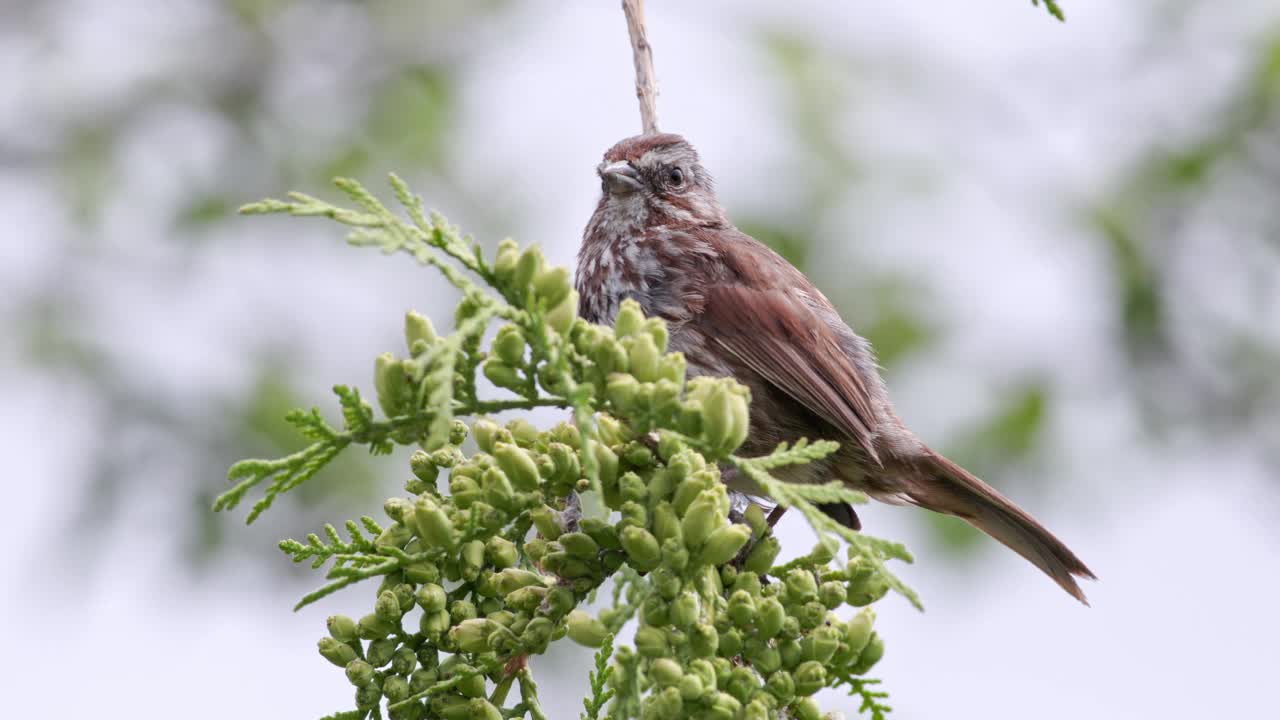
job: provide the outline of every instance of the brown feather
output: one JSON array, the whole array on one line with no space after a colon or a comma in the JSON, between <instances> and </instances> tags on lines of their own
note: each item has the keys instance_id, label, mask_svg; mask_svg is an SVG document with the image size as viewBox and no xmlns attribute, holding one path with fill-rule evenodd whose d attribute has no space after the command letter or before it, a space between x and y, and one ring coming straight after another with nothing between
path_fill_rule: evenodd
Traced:
<instances>
[{"instance_id":1,"label":"brown feather","mask_svg":"<svg viewBox=\"0 0 1280 720\"><path fill-rule=\"evenodd\" d=\"M815 314L790 294L776 290L760 291L740 285L723 285L705 288L706 310L697 320L706 336L763 378L819 416L857 444L873 461L879 463L871 427L874 417L866 387Z\"/></svg>"}]
</instances>

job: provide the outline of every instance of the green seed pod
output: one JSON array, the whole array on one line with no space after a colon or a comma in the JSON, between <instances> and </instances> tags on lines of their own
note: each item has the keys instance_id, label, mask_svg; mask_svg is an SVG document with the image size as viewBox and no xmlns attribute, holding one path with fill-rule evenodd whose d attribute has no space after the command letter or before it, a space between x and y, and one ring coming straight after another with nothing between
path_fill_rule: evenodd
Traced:
<instances>
[{"instance_id":1,"label":"green seed pod","mask_svg":"<svg viewBox=\"0 0 1280 720\"><path fill-rule=\"evenodd\" d=\"M798 666L793 674L796 694L802 696L812 695L826 685L826 672L824 666L819 661L807 661Z\"/></svg>"},{"instance_id":2,"label":"green seed pod","mask_svg":"<svg viewBox=\"0 0 1280 720\"><path fill-rule=\"evenodd\" d=\"M684 671L676 661L668 658L660 658L653 661L650 668L650 677L656 682L658 686L663 688L673 686L678 684L684 675Z\"/></svg>"},{"instance_id":3,"label":"green seed pod","mask_svg":"<svg viewBox=\"0 0 1280 720\"><path fill-rule=\"evenodd\" d=\"M705 490L690 504L682 519L682 531L685 543L691 552L697 551L712 533L725 521L718 511L718 495L712 490Z\"/></svg>"},{"instance_id":4,"label":"green seed pod","mask_svg":"<svg viewBox=\"0 0 1280 720\"><path fill-rule=\"evenodd\" d=\"M506 427L511 435L513 442L522 448L530 449L540 440L540 432L535 425L523 418L515 418L507 423Z\"/></svg>"},{"instance_id":5,"label":"green seed pod","mask_svg":"<svg viewBox=\"0 0 1280 720\"><path fill-rule=\"evenodd\" d=\"M412 673L409 680L409 686L412 694L416 694L424 691L438 682L438 671L434 669L420 668Z\"/></svg>"},{"instance_id":6,"label":"green seed pod","mask_svg":"<svg viewBox=\"0 0 1280 720\"><path fill-rule=\"evenodd\" d=\"M471 430L471 434L480 450L486 453L492 453L496 436L501 429L499 425L491 420L482 418L473 422Z\"/></svg>"},{"instance_id":7,"label":"green seed pod","mask_svg":"<svg viewBox=\"0 0 1280 720\"><path fill-rule=\"evenodd\" d=\"M743 569L759 574L768 573L781 549L780 544L776 537L772 535L765 535L752 549L743 565Z\"/></svg>"},{"instance_id":8,"label":"green seed pod","mask_svg":"<svg viewBox=\"0 0 1280 720\"><path fill-rule=\"evenodd\" d=\"M432 718L438 717L442 720L470 720L470 707L468 698L457 694L441 694L429 699L429 708Z\"/></svg>"},{"instance_id":9,"label":"green seed pod","mask_svg":"<svg viewBox=\"0 0 1280 720\"><path fill-rule=\"evenodd\" d=\"M790 706L789 710L790 716L796 720L822 720L822 712L816 701L811 697L802 697Z\"/></svg>"},{"instance_id":10,"label":"green seed pod","mask_svg":"<svg viewBox=\"0 0 1280 720\"><path fill-rule=\"evenodd\" d=\"M637 652L642 656L654 658L664 657L668 655L668 644L666 635L661 629L651 626L642 626L637 631L634 639Z\"/></svg>"},{"instance_id":11,"label":"green seed pod","mask_svg":"<svg viewBox=\"0 0 1280 720\"><path fill-rule=\"evenodd\" d=\"M651 574L650 579L653 587L658 591L659 595L667 600L674 600L680 592L682 585L680 578L672 571L665 567L660 567Z\"/></svg>"},{"instance_id":12,"label":"green seed pod","mask_svg":"<svg viewBox=\"0 0 1280 720\"><path fill-rule=\"evenodd\" d=\"M545 316L546 324L563 337L569 333L577 316L577 309L579 297L577 291L570 291L566 297L552 309L547 312ZM546 389L556 392L554 388L549 387Z\"/></svg>"},{"instance_id":13,"label":"green seed pod","mask_svg":"<svg viewBox=\"0 0 1280 720\"><path fill-rule=\"evenodd\" d=\"M764 674L772 673L782 667L781 654L777 648L761 643L748 643L743 653L755 669Z\"/></svg>"},{"instance_id":14,"label":"green seed pod","mask_svg":"<svg viewBox=\"0 0 1280 720\"><path fill-rule=\"evenodd\" d=\"M468 580L474 580L485 561L485 546L483 541L477 539L469 541L463 544L460 553L460 558L463 568L463 577Z\"/></svg>"},{"instance_id":15,"label":"green seed pod","mask_svg":"<svg viewBox=\"0 0 1280 720\"><path fill-rule=\"evenodd\" d=\"M413 531L409 528L399 523L392 523L375 539L375 546L380 548L389 547L403 548L413 537ZM413 515L410 511L410 519Z\"/></svg>"},{"instance_id":16,"label":"green seed pod","mask_svg":"<svg viewBox=\"0 0 1280 720\"><path fill-rule=\"evenodd\" d=\"M377 705L381 699L381 690L377 685L372 683L357 688L355 694L355 701L358 708L363 709L371 708Z\"/></svg>"},{"instance_id":17,"label":"green seed pod","mask_svg":"<svg viewBox=\"0 0 1280 720\"><path fill-rule=\"evenodd\" d=\"M743 640L742 633L737 629L728 629L719 633L717 650L717 654L722 657L731 658L736 656L742 651L743 645Z\"/></svg>"},{"instance_id":18,"label":"green seed pod","mask_svg":"<svg viewBox=\"0 0 1280 720\"><path fill-rule=\"evenodd\" d=\"M525 249L519 257L512 279L513 288L519 291L525 291L531 289L533 280L542 269L544 264L544 259L541 250L536 244Z\"/></svg>"},{"instance_id":19,"label":"green seed pod","mask_svg":"<svg viewBox=\"0 0 1280 720\"><path fill-rule=\"evenodd\" d=\"M600 550L598 543L584 532L563 533L558 540L570 555L587 560L595 560Z\"/></svg>"},{"instance_id":20,"label":"green seed pod","mask_svg":"<svg viewBox=\"0 0 1280 720\"><path fill-rule=\"evenodd\" d=\"M690 558L690 553L683 543L675 539L670 539L662 544L662 561L673 570L677 572L682 572L687 568Z\"/></svg>"},{"instance_id":21,"label":"green seed pod","mask_svg":"<svg viewBox=\"0 0 1280 720\"><path fill-rule=\"evenodd\" d=\"M423 450L419 450L414 452L410 459L410 467L415 476L421 480L429 486L433 488L438 476L438 467L432 460L432 456Z\"/></svg>"},{"instance_id":22,"label":"green seed pod","mask_svg":"<svg viewBox=\"0 0 1280 720\"><path fill-rule=\"evenodd\" d=\"M403 676L407 676L414 671L417 661L416 655L413 649L406 645L398 649L393 655L391 662L391 669L393 673Z\"/></svg>"},{"instance_id":23,"label":"green seed pod","mask_svg":"<svg viewBox=\"0 0 1280 720\"><path fill-rule=\"evenodd\" d=\"M575 609L567 616L567 635L576 642L587 647L595 648L600 647L609 632L603 623L584 611Z\"/></svg>"},{"instance_id":24,"label":"green seed pod","mask_svg":"<svg viewBox=\"0 0 1280 720\"><path fill-rule=\"evenodd\" d=\"M779 636L785 638L797 638L801 635L799 622L796 617L789 615L784 620L781 630L779 632Z\"/></svg>"},{"instance_id":25,"label":"green seed pod","mask_svg":"<svg viewBox=\"0 0 1280 720\"><path fill-rule=\"evenodd\" d=\"M676 685L681 695L682 699L686 702L692 702L701 697L705 690L705 687L701 678L695 674L684 674L679 679Z\"/></svg>"},{"instance_id":26,"label":"green seed pod","mask_svg":"<svg viewBox=\"0 0 1280 720\"><path fill-rule=\"evenodd\" d=\"M505 364L512 367L520 367L523 363L526 344L525 339L519 328L511 324L507 324L500 329L491 346L494 354Z\"/></svg>"},{"instance_id":27,"label":"green seed pod","mask_svg":"<svg viewBox=\"0 0 1280 720\"><path fill-rule=\"evenodd\" d=\"M631 560L633 567L642 572L647 572L656 568L662 560L661 550L658 541L648 530L633 525L626 528L621 532L620 539L621 543Z\"/></svg>"},{"instance_id":28,"label":"green seed pod","mask_svg":"<svg viewBox=\"0 0 1280 720\"><path fill-rule=\"evenodd\" d=\"M759 575L754 572L743 570L738 572L732 586L734 591L742 590L748 593L753 599L759 597L762 591L762 587Z\"/></svg>"},{"instance_id":29,"label":"green seed pod","mask_svg":"<svg viewBox=\"0 0 1280 720\"><path fill-rule=\"evenodd\" d=\"M740 589L733 592L728 601L727 613L732 622L739 628L747 628L754 624L756 612L755 602L750 593Z\"/></svg>"},{"instance_id":30,"label":"green seed pod","mask_svg":"<svg viewBox=\"0 0 1280 720\"><path fill-rule=\"evenodd\" d=\"M769 675L765 688L779 703L786 703L792 700L795 695L795 684L794 679L791 673L785 670L779 670Z\"/></svg>"},{"instance_id":31,"label":"green seed pod","mask_svg":"<svg viewBox=\"0 0 1280 720\"><path fill-rule=\"evenodd\" d=\"M834 610L844 603L846 598L846 590L845 585L837 581L826 581L819 586L818 593L818 601L826 608L830 610Z\"/></svg>"},{"instance_id":32,"label":"green seed pod","mask_svg":"<svg viewBox=\"0 0 1280 720\"><path fill-rule=\"evenodd\" d=\"M628 358L631 372L638 381L645 383L650 383L658 380L658 372L659 362L661 358L660 353L652 337L648 334L642 334L633 335L626 344L628 348Z\"/></svg>"},{"instance_id":33,"label":"green seed pod","mask_svg":"<svg viewBox=\"0 0 1280 720\"><path fill-rule=\"evenodd\" d=\"M581 468L577 455L571 446L560 442L556 442L548 445L548 454L555 468L555 473L552 479L558 481L568 482L576 479L581 476Z\"/></svg>"},{"instance_id":34,"label":"green seed pod","mask_svg":"<svg viewBox=\"0 0 1280 720\"><path fill-rule=\"evenodd\" d=\"M411 692L409 686L407 679L398 675L390 675L383 681L382 688L382 693L392 703L400 701L409 696Z\"/></svg>"},{"instance_id":35,"label":"green seed pod","mask_svg":"<svg viewBox=\"0 0 1280 720\"><path fill-rule=\"evenodd\" d=\"M377 640L371 642L367 650L365 659L375 668L387 665L391 660L398 645L398 640L391 638L386 638Z\"/></svg>"},{"instance_id":36,"label":"green seed pod","mask_svg":"<svg viewBox=\"0 0 1280 720\"><path fill-rule=\"evenodd\" d=\"M742 709L742 705L733 695L726 692L722 692L715 695L710 708L708 717L712 720L733 720L737 718Z\"/></svg>"},{"instance_id":37,"label":"green seed pod","mask_svg":"<svg viewBox=\"0 0 1280 720\"><path fill-rule=\"evenodd\" d=\"M539 477L536 464L527 451L514 444L500 443L495 446L493 455L514 487L523 491L536 491L539 487Z\"/></svg>"},{"instance_id":38,"label":"green seed pod","mask_svg":"<svg viewBox=\"0 0 1280 720\"><path fill-rule=\"evenodd\" d=\"M433 584L427 584L420 587L416 593L416 599L418 604L428 613L445 609L447 602L447 594L441 586Z\"/></svg>"},{"instance_id":39,"label":"green seed pod","mask_svg":"<svg viewBox=\"0 0 1280 720\"><path fill-rule=\"evenodd\" d=\"M468 426L461 420L455 419L450 422L449 437L448 443L455 446L462 444L465 440L468 434Z\"/></svg>"},{"instance_id":40,"label":"green seed pod","mask_svg":"<svg viewBox=\"0 0 1280 720\"><path fill-rule=\"evenodd\" d=\"M744 513L744 518L748 526L752 528L754 537L758 537L763 536L768 529L767 522L767 517L762 507L754 502L749 504Z\"/></svg>"},{"instance_id":41,"label":"green seed pod","mask_svg":"<svg viewBox=\"0 0 1280 720\"><path fill-rule=\"evenodd\" d=\"M794 639L787 639L777 641L776 645L779 650L782 661L783 667L789 670L793 669L803 661L813 658L806 657L800 642Z\"/></svg>"},{"instance_id":42,"label":"green seed pod","mask_svg":"<svg viewBox=\"0 0 1280 720\"><path fill-rule=\"evenodd\" d=\"M494 583L500 595L505 596L518 589L532 585L544 586L544 581L542 576L534 572L517 568L507 568L496 574Z\"/></svg>"},{"instance_id":43,"label":"green seed pod","mask_svg":"<svg viewBox=\"0 0 1280 720\"><path fill-rule=\"evenodd\" d=\"M803 639L800 643L805 660L817 662L825 666L836 652L840 643L840 631L830 626L822 626L816 628L811 634Z\"/></svg>"},{"instance_id":44,"label":"green seed pod","mask_svg":"<svg viewBox=\"0 0 1280 720\"><path fill-rule=\"evenodd\" d=\"M579 524L580 529L591 537L602 550L615 550L621 548L621 544L619 532L616 527L598 518L583 518Z\"/></svg>"},{"instance_id":45,"label":"green seed pod","mask_svg":"<svg viewBox=\"0 0 1280 720\"><path fill-rule=\"evenodd\" d=\"M326 623L329 634L332 638L344 643L353 641L357 639L357 626L354 620L347 616L343 615L335 615L328 617Z\"/></svg>"},{"instance_id":46,"label":"green seed pod","mask_svg":"<svg viewBox=\"0 0 1280 720\"><path fill-rule=\"evenodd\" d=\"M668 687L650 697L656 698L653 707L654 718L676 718L682 716L683 702L678 689L674 687Z\"/></svg>"},{"instance_id":47,"label":"green seed pod","mask_svg":"<svg viewBox=\"0 0 1280 720\"><path fill-rule=\"evenodd\" d=\"M574 608L576 601L572 590L563 586L557 586L550 589L544 600L544 607L546 614L554 619L562 617Z\"/></svg>"},{"instance_id":48,"label":"green seed pod","mask_svg":"<svg viewBox=\"0 0 1280 720\"><path fill-rule=\"evenodd\" d=\"M436 648L430 643L423 643L417 649L417 655L419 664L426 669L435 669L439 667L439 654Z\"/></svg>"},{"instance_id":49,"label":"green seed pod","mask_svg":"<svg viewBox=\"0 0 1280 720\"><path fill-rule=\"evenodd\" d=\"M483 368L483 375L497 387L512 390L518 392L524 388L525 384L524 380L516 369L495 356L485 361Z\"/></svg>"},{"instance_id":50,"label":"green seed pod","mask_svg":"<svg viewBox=\"0 0 1280 720\"><path fill-rule=\"evenodd\" d=\"M850 670L854 674L863 674L870 670L883 656L885 648L882 639L877 632L872 632L871 636L867 644L858 657L857 661Z\"/></svg>"},{"instance_id":51,"label":"green seed pod","mask_svg":"<svg viewBox=\"0 0 1280 720\"><path fill-rule=\"evenodd\" d=\"M368 663L363 660L356 659L349 662L345 668L346 675L351 684L358 687L369 685L373 681L375 672L373 667Z\"/></svg>"},{"instance_id":52,"label":"green seed pod","mask_svg":"<svg viewBox=\"0 0 1280 720\"><path fill-rule=\"evenodd\" d=\"M854 657L859 657L870 640L875 614L871 608L865 608L848 621L846 625L846 634L845 641Z\"/></svg>"},{"instance_id":53,"label":"green seed pod","mask_svg":"<svg viewBox=\"0 0 1280 720\"><path fill-rule=\"evenodd\" d=\"M756 628L759 638L773 638L781 629L786 617L785 611L781 603L775 598L770 597L757 604L759 610L757 618Z\"/></svg>"},{"instance_id":54,"label":"green seed pod","mask_svg":"<svg viewBox=\"0 0 1280 720\"><path fill-rule=\"evenodd\" d=\"M550 550L550 542L544 538L540 537L534 537L525 542L524 552L534 564L539 565L543 563L545 557Z\"/></svg>"},{"instance_id":55,"label":"green seed pod","mask_svg":"<svg viewBox=\"0 0 1280 720\"><path fill-rule=\"evenodd\" d=\"M556 630L555 624L548 618L539 616L530 620L521 634L520 642L530 653L539 654L545 651L549 645Z\"/></svg>"},{"instance_id":56,"label":"green seed pod","mask_svg":"<svg viewBox=\"0 0 1280 720\"><path fill-rule=\"evenodd\" d=\"M393 632L398 628L397 624L389 622L383 619L375 613L371 613L362 617L358 624L358 634L363 639L370 640L374 640L385 637Z\"/></svg>"},{"instance_id":57,"label":"green seed pod","mask_svg":"<svg viewBox=\"0 0 1280 720\"><path fill-rule=\"evenodd\" d=\"M712 489L712 482L708 476L695 474L691 474L679 482L671 502L673 509L678 516L683 516L687 511L689 507L702 491Z\"/></svg>"},{"instance_id":58,"label":"green seed pod","mask_svg":"<svg viewBox=\"0 0 1280 720\"><path fill-rule=\"evenodd\" d=\"M672 539L683 544L683 534L680 523L670 503L664 501L657 504L652 513L654 533L660 542L665 542Z\"/></svg>"},{"instance_id":59,"label":"green seed pod","mask_svg":"<svg viewBox=\"0 0 1280 720\"><path fill-rule=\"evenodd\" d=\"M555 540L563 533L558 512L548 506L542 506L533 508L530 512L530 518L540 534L548 540Z\"/></svg>"},{"instance_id":60,"label":"green seed pod","mask_svg":"<svg viewBox=\"0 0 1280 720\"><path fill-rule=\"evenodd\" d=\"M375 367L375 388L378 402L385 415L390 417L402 414L405 403L408 399L409 391L408 380L399 360L392 353L382 353L376 358Z\"/></svg>"},{"instance_id":61,"label":"green seed pod","mask_svg":"<svg viewBox=\"0 0 1280 720\"><path fill-rule=\"evenodd\" d=\"M323 637L318 642L318 650L321 655L335 665L341 667L346 667L348 663L357 658L354 648L344 642L331 637Z\"/></svg>"},{"instance_id":62,"label":"green seed pod","mask_svg":"<svg viewBox=\"0 0 1280 720\"><path fill-rule=\"evenodd\" d=\"M477 673L470 675L461 681L456 687L457 691L463 695L472 698L480 698L486 694L486 683L484 674ZM460 663L451 668L450 677L474 672L475 668L464 663Z\"/></svg>"},{"instance_id":63,"label":"green seed pod","mask_svg":"<svg viewBox=\"0 0 1280 720\"><path fill-rule=\"evenodd\" d=\"M415 531L420 539L429 547L441 547L452 549L456 542L456 531L444 510L432 499L424 496L417 499L414 509L414 515Z\"/></svg>"},{"instance_id":64,"label":"green seed pod","mask_svg":"<svg viewBox=\"0 0 1280 720\"><path fill-rule=\"evenodd\" d=\"M669 610L669 616L671 624L680 629L687 628L697 622L699 614L699 603L697 595L693 591L686 590L674 599Z\"/></svg>"},{"instance_id":65,"label":"green seed pod","mask_svg":"<svg viewBox=\"0 0 1280 720\"><path fill-rule=\"evenodd\" d=\"M474 698L468 704L469 720L504 720L504 717L499 709L487 700L483 698Z\"/></svg>"},{"instance_id":66,"label":"green seed pod","mask_svg":"<svg viewBox=\"0 0 1280 720\"><path fill-rule=\"evenodd\" d=\"M621 497L628 503L643 503L647 501L648 495L648 489L644 480L634 472L627 472L619 478L619 488ZM642 505L637 513L633 511L634 514L647 516L647 509Z\"/></svg>"},{"instance_id":67,"label":"green seed pod","mask_svg":"<svg viewBox=\"0 0 1280 720\"><path fill-rule=\"evenodd\" d=\"M753 700L744 708L744 712L742 720L770 720L770 708L762 698L758 697Z\"/></svg>"},{"instance_id":68,"label":"green seed pod","mask_svg":"<svg viewBox=\"0 0 1280 720\"><path fill-rule=\"evenodd\" d=\"M889 583L882 573L875 572L850 582L847 588L846 601L857 608L867 606L882 598L889 591Z\"/></svg>"},{"instance_id":69,"label":"green seed pod","mask_svg":"<svg viewBox=\"0 0 1280 720\"><path fill-rule=\"evenodd\" d=\"M404 498L394 497L396 498L388 498L384 503L383 509L389 518L398 523L403 523L406 516L411 516L413 509L413 505L412 501Z\"/></svg>"},{"instance_id":70,"label":"green seed pod","mask_svg":"<svg viewBox=\"0 0 1280 720\"><path fill-rule=\"evenodd\" d=\"M459 651L467 653L483 653L489 651L488 636L494 630L490 620L483 618L473 618L465 620L454 627L449 631L449 635L455 646Z\"/></svg>"},{"instance_id":71,"label":"green seed pod","mask_svg":"<svg viewBox=\"0 0 1280 720\"><path fill-rule=\"evenodd\" d=\"M632 501L627 501L622 503L620 510L621 518L619 525L620 529L624 528L629 525L634 525L640 527L646 527L648 523L647 511L643 505L638 502Z\"/></svg>"},{"instance_id":72,"label":"green seed pod","mask_svg":"<svg viewBox=\"0 0 1280 720\"><path fill-rule=\"evenodd\" d=\"M656 595L651 595L642 603L640 612L642 622L649 625L660 626L664 626L668 624L669 620L669 605L667 601Z\"/></svg>"},{"instance_id":73,"label":"green seed pod","mask_svg":"<svg viewBox=\"0 0 1280 720\"><path fill-rule=\"evenodd\" d=\"M515 566L518 560L518 552L514 543L500 536L494 536L489 539L485 546L485 555L491 565L499 570Z\"/></svg>"},{"instance_id":74,"label":"green seed pod","mask_svg":"<svg viewBox=\"0 0 1280 720\"><path fill-rule=\"evenodd\" d=\"M798 607L793 606L790 617L796 619L799 629L808 630L818 627L824 621L826 613L826 608L820 603L815 600L805 603Z\"/></svg>"},{"instance_id":75,"label":"green seed pod","mask_svg":"<svg viewBox=\"0 0 1280 720\"><path fill-rule=\"evenodd\" d=\"M629 299L623 301L615 317L614 333L616 337L621 338L629 337L641 330L645 319L639 304L633 300Z\"/></svg>"},{"instance_id":76,"label":"green seed pod","mask_svg":"<svg viewBox=\"0 0 1280 720\"><path fill-rule=\"evenodd\" d=\"M568 269L560 265L540 272L535 279L534 286L535 293L539 299L543 300L545 308L552 308L558 305L570 293L571 285Z\"/></svg>"},{"instance_id":77,"label":"green seed pod","mask_svg":"<svg viewBox=\"0 0 1280 720\"><path fill-rule=\"evenodd\" d=\"M689 646L693 654L699 657L711 657L717 655L720 637L713 625L703 623L694 626L689 633Z\"/></svg>"},{"instance_id":78,"label":"green seed pod","mask_svg":"<svg viewBox=\"0 0 1280 720\"><path fill-rule=\"evenodd\" d=\"M520 256L518 245L512 240L508 238L503 240L498 246L494 266L494 273L498 280L504 283L510 283L514 275Z\"/></svg>"},{"instance_id":79,"label":"green seed pod","mask_svg":"<svg viewBox=\"0 0 1280 720\"><path fill-rule=\"evenodd\" d=\"M438 637L450 628L451 622L449 611L443 609L431 612L426 612L421 616L420 623L420 633L430 638Z\"/></svg>"},{"instance_id":80,"label":"green seed pod","mask_svg":"<svg viewBox=\"0 0 1280 720\"><path fill-rule=\"evenodd\" d=\"M532 585L520 588L506 595L503 600L509 607L518 612L534 613L547 593L547 588L539 585Z\"/></svg>"},{"instance_id":81,"label":"green seed pod","mask_svg":"<svg viewBox=\"0 0 1280 720\"><path fill-rule=\"evenodd\" d=\"M725 690L740 702L747 702L757 689L761 687L760 677L750 667L740 666L732 670Z\"/></svg>"},{"instance_id":82,"label":"green seed pod","mask_svg":"<svg viewBox=\"0 0 1280 720\"><path fill-rule=\"evenodd\" d=\"M710 535L701 553L701 562L709 565L718 566L731 561L746 544L750 540L751 531L748 526L741 524L732 524L716 530Z\"/></svg>"},{"instance_id":83,"label":"green seed pod","mask_svg":"<svg viewBox=\"0 0 1280 720\"><path fill-rule=\"evenodd\" d=\"M705 688L714 689L717 687L717 673L716 666L711 662L705 659L696 659L688 664L689 674L698 677Z\"/></svg>"},{"instance_id":84,"label":"green seed pod","mask_svg":"<svg viewBox=\"0 0 1280 720\"><path fill-rule=\"evenodd\" d=\"M416 561L405 567L404 573L405 579L415 584L432 583L439 581L440 573L438 568L435 564L428 561Z\"/></svg>"},{"instance_id":85,"label":"green seed pod","mask_svg":"<svg viewBox=\"0 0 1280 720\"><path fill-rule=\"evenodd\" d=\"M652 339L659 353L665 353L667 349L669 332L665 323L661 318L647 318L643 326L642 331Z\"/></svg>"},{"instance_id":86,"label":"green seed pod","mask_svg":"<svg viewBox=\"0 0 1280 720\"><path fill-rule=\"evenodd\" d=\"M796 603L804 603L815 599L817 594L817 586L813 575L810 571L800 568L795 568L788 573L785 579L786 596L789 602Z\"/></svg>"},{"instance_id":87,"label":"green seed pod","mask_svg":"<svg viewBox=\"0 0 1280 720\"><path fill-rule=\"evenodd\" d=\"M590 449L596 462L599 478L604 495L604 500L609 507L615 509L621 506L621 499L617 484L618 468L618 459L616 454L605 444L598 442L593 442Z\"/></svg>"},{"instance_id":88,"label":"green seed pod","mask_svg":"<svg viewBox=\"0 0 1280 720\"><path fill-rule=\"evenodd\" d=\"M455 600L450 607L450 619L455 624L474 618L478 617L478 610L472 602L465 600Z\"/></svg>"},{"instance_id":89,"label":"green seed pod","mask_svg":"<svg viewBox=\"0 0 1280 720\"><path fill-rule=\"evenodd\" d=\"M421 342L428 346L434 343L437 337L430 319L410 309L406 314L404 330L407 348L413 349L416 343Z\"/></svg>"}]
</instances>

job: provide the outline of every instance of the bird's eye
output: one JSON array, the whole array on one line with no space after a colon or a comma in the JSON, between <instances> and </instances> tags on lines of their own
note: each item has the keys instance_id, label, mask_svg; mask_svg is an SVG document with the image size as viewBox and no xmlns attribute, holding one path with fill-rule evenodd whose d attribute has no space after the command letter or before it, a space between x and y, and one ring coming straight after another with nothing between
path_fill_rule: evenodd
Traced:
<instances>
[{"instance_id":1,"label":"bird's eye","mask_svg":"<svg viewBox=\"0 0 1280 720\"><path fill-rule=\"evenodd\" d=\"M673 187L677 188L682 186L684 182L684 178L682 170L677 167L669 169L667 178L670 185Z\"/></svg>"}]
</instances>

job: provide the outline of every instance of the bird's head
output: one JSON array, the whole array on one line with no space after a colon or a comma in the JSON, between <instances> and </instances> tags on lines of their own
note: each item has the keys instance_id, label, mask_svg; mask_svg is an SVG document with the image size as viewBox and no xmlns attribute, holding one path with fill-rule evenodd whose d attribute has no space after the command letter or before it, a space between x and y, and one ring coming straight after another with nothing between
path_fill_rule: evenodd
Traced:
<instances>
[{"instance_id":1,"label":"bird's head","mask_svg":"<svg viewBox=\"0 0 1280 720\"><path fill-rule=\"evenodd\" d=\"M700 163L697 151L680 135L663 133L630 137L619 142L607 151L597 170L602 182L602 196L597 212L639 225L694 223L700 225L721 225L727 222L715 195L711 176Z\"/></svg>"}]
</instances>

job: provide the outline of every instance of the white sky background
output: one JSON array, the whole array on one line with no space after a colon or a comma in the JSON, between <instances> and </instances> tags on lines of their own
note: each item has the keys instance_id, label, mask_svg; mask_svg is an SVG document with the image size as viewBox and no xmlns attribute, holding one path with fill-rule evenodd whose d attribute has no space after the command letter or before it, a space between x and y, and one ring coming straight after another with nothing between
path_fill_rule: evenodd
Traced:
<instances>
[{"instance_id":1,"label":"white sky background","mask_svg":"<svg viewBox=\"0 0 1280 720\"><path fill-rule=\"evenodd\" d=\"M739 30L762 19L808 33L850 57L899 68L855 87L846 138L861 153L928 170L927 189L908 193L904 176L864 179L846 219L862 246L825 245L819 284L832 289L851 260L914 268L928 276L948 335L927 366L906 365L890 381L903 415L927 440L984 411L1002 376L1033 368L1049 369L1067 391L1054 418L1053 467L1075 487L1026 503L1103 578L1086 588L1094 607L1082 609L1019 558L1001 550L961 569L918 537L900 509L870 508L861 512L868 529L916 547L917 564L902 571L930 608L921 615L896 598L883 603L880 624L889 651L878 669L900 718L1269 718L1280 637L1276 484L1259 469L1253 448L1194 444L1150 451L1114 384L1117 379L1097 243L1068 213L1089 200L1154 136L1175 139L1190 126L1185 108L1212 108L1260 35L1280 19L1269 1L1230 3L1230 12L1194 12L1195 52L1138 63L1149 47L1135 20L1150 12L1100 0L1068 1L1065 26L1020 1L914 2L681 3L649 0L649 24L661 86L661 127L684 133L700 150L727 207L786 202L785 181L775 175L785 144L760 58L739 42ZM1 528L0 603L9 649L0 663L6 717L315 717L350 706L349 685L313 651L327 614L364 608L367 596L342 594L296 615L277 586L232 563L197 578L179 568L164 539L186 516L158 501L140 506L99 545L103 554L88 576L46 573L45 546L77 542L45 529L71 505L85 461L73 451L91 440L74 420L81 403L69 390L0 363L0 456L6 458L6 518ZM639 126L624 30L616 2L537 2L484 32L465 71L461 172L476 201L519 207L526 220L510 234L543 243L554 260L569 263L599 188L592 169L605 148ZM362 378L406 306L434 307L422 287L439 285L405 262L336 247L337 229L309 226L315 257L284 257L257 246L253 219L213 246L180 302L161 301L151 278L118 274L95 279L119 284L97 321L127 336L140 368L162 385L241 383L248 375L234 343L276 323L300 323L299 341L320 355L307 388L318 403L333 380ZM22 132L28 110L102 93L186 52L181 34L200 24L181 9L136 12L127 1L70 19L53 77L0 76L21 102L0 101L0 134ZM149 234L148 208L181 189L182 168L198 173L219 151L218 131L181 121L138 138L122 178L138 201L108 216L106 241L153 249L165 241ZM50 190L0 168L0 297L53 258L39 238L62 231ZM553 717L576 717L585 684L587 652L561 647L534 664ZM784 545L798 554L811 544L800 520L784 522ZM110 18L165 42L129 44L114 33ZM320 308L301 318L281 296L282 285ZM339 300L326 290L354 274L362 285ZM24 52L0 42L0 59Z\"/></svg>"}]
</instances>

